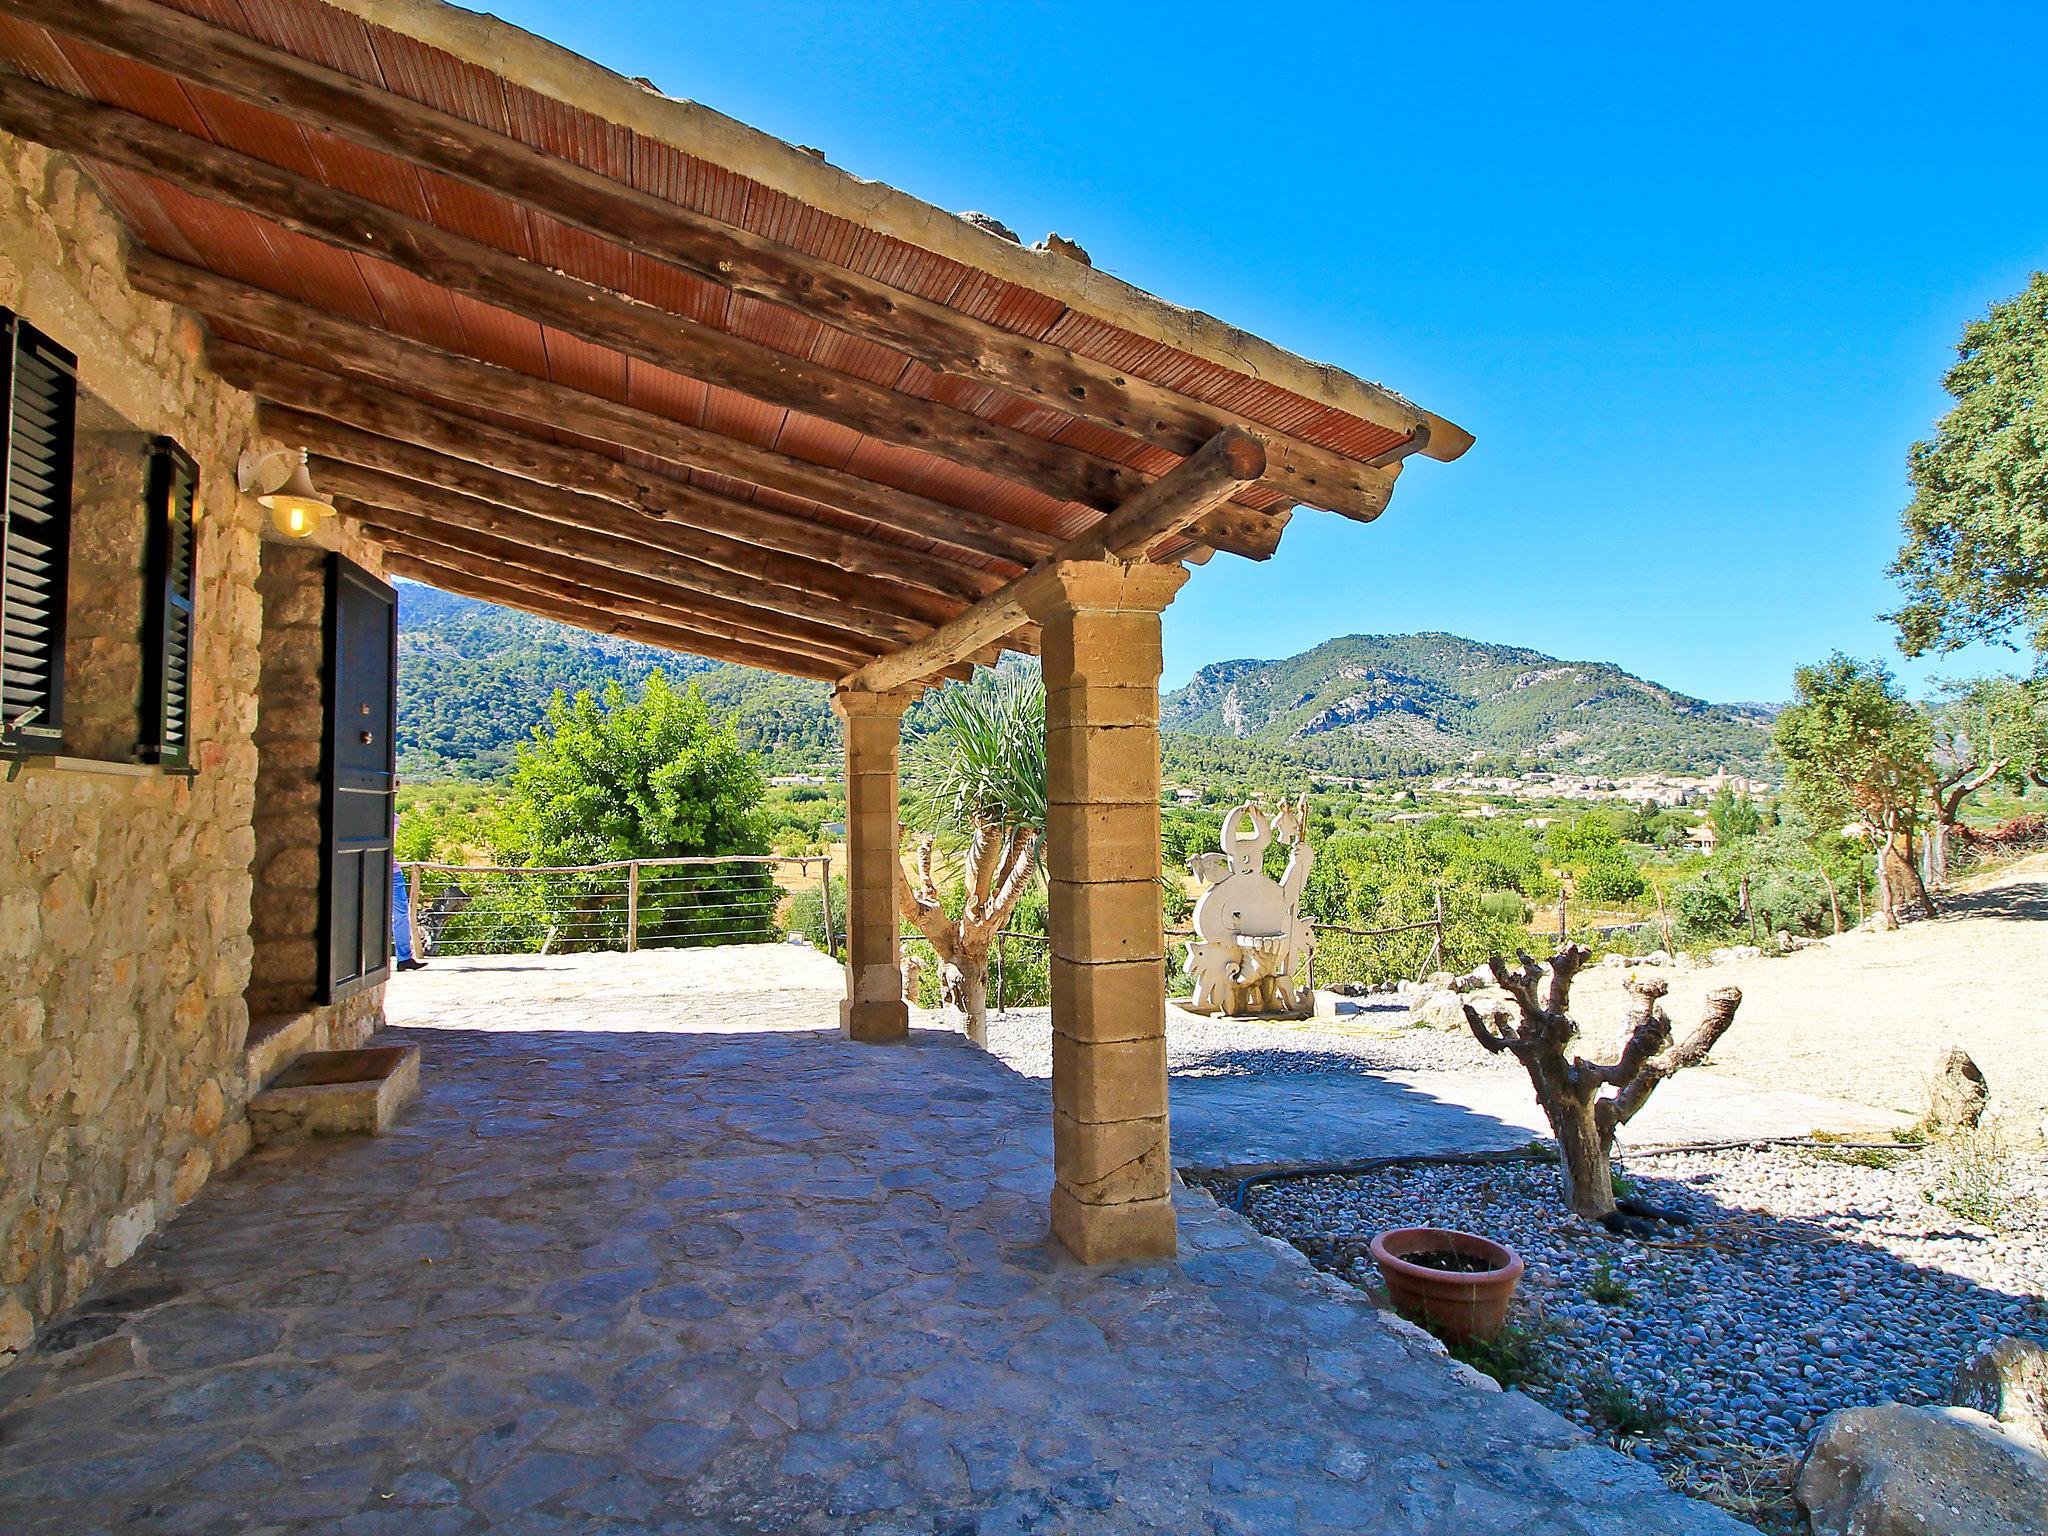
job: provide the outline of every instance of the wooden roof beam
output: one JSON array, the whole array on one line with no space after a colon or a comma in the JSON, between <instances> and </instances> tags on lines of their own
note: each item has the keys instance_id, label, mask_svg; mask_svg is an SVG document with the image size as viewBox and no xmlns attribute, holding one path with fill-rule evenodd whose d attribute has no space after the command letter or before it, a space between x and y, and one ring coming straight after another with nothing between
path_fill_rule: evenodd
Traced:
<instances>
[{"instance_id":1,"label":"wooden roof beam","mask_svg":"<svg viewBox=\"0 0 2048 1536\"><path fill-rule=\"evenodd\" d=\"M326 474L326 487L380 517L406 518L406 529L483 553L491 553L509 565L527 565L598 590L655 602L689 602L765 632L875 655L931 632L929 625L863 612L785 588L771 588L687 561L673 561L626 544L580 539L564 528L505 508L376 471L324 460L312 466L316 477Z\"/></svg>"},{"instance_id":2,"label":"wooden roof beam","mask_svg":"<svg viewBox=\"0 0 2048 1536\"><path fill-rule=\"evenodd\" d=\"M786 593L793 612L825 611L869 618L878 637L898 641L955 616L966 605L860 577L818 561L778 555L749 544L635 514L603 500L531 481L314 418L277 413L265 417L267 429L313 452L318 482L372 500L385 491L442 496L441 504L460 507L468 525L509 536L551 540L569 553L601 549L608 559L664 571L682 582L701 576L706 589L733 597L756 591Z\"/></svg>"},{"instance_id":3,"label":"wooden roof beam","mask_svg":"<svg viewBox=\"0 0 2048 1536\"><path fill-rule=\"evenodd\" d=\"M983 567L957 564L938 551L922 551L832 526L694 484L686 479L530 435L548 430L536 423L528 433L440 408L417 398L215 337L208 342L208 364L228 382L265 400L259 418L277 435L309 448L404 473L394 465L357 455L364 439L413 447L448 459L485 464L535 482L599 498L647 519L738 540L751 546L828 564L851 574L968 604L1002 585L1004 577Z\"/></svg>"},{"instance_id":4,"label":"wooden roof beam","mask_svg":"<svg viewBox=\"0 0 2048 1536\"><path fill-rule=\"evenodd\" d=\"M669 590L661 600L709 603L772 634L797 629L831 643L848 642L868 654L928 633L933 624L855 602L841 603L821 599L812 589L755 581L691 560L664 559L629 542L590 538L571 526L440 486L317 456L311 461L320 483L355 504L366 522L381 514L410 516L454 543L476 543L468 534L479 534L596 569L563 572L601 587L616 587L609 577L642 578ZM1034 627L1009 638L1006 648L1036 654L1039 637ZM970 659L994 663L997 651Z\"/></svg>"},{"instance_id":5,"label":"wooden roof beam","mask_svg":"<svg viewBox=\"0 0 2048 1536\"><path fill-rule=\"evenodd\" d=\"M428 557L389 546L382 560L386 573L421 581L455 594L517 610L596 633L608 634L673 651L799 677L829 681L836 675L832 666L799 652L763 646L676 623L660 623L565 600L500 580L486 579Z\"/></svg>"},{"instance_id":6,"label":"wooden roof beam","mask_svg":"<svg viewBox=\"0 0 2048 1536\"><path fill-rule=\"evenodd\" d=\"M1113 558L1137 559L1265 472L1264 444L1255 436L1232 428L1224 431L1088 533L1071 542L1030 571L915 643L865 665L840 680L841 689L886 693L924 679L1003 638L1028 621L1027 599L1053 579L1053 568L1061 562Z\"/></svg>"},{"instance_id":7,"label":"wooden roof beam","mask_svg":"<svg viewBox=\"0 0 2048 1536\"><path fill-rule=\"evenodd\" d=\"M652 622L678 624L842 666L857 666L877 649L872 641L820 624L804 624L627 572L455 528L413 512L342 496L336 507L363 525L375 541L505 585L529 587L558 601Z\"/></svg>"},{"instance_id":8,"label":"wooden roof beam","mask_svg":"<svg viewBox=\"0 0 2048 1536\"><path fill-rule=\"evenodd\" d=\"M998 385L1027 399L1186 455L1223 426L1241 426L1268 439L1270 464L1263 483L1284 497L1366 520L1385 507L1391 474L1047 342L1034 340L559 159L537 154L530 146L150 0L0 0L2 10L425 169L489 191L742 295L786 307L852 335L898 349L941 373ZM1430 444L1423 414L1390 396L1382 424L1444 457L1455 457L1470 439Z\"/></svg>"},{"instance_id":9,"label":"wooden roof beam","mask_svg":"<svg viewBox=\"0 0 2048 1536\"><path fill-rule=\"evenodd\" d=\"M1014 563L1028 564L1060 544L1050 535L863 479L849 472L753 445L641 408L405 338L137 246L128 251L127 273L134 286L149 295L281 341L287 356L294 346L319 354L328 364L400 391L422 389L502 414L552 424L564 430L835 507L906 534Z\"/></svg>"}]
</instances>

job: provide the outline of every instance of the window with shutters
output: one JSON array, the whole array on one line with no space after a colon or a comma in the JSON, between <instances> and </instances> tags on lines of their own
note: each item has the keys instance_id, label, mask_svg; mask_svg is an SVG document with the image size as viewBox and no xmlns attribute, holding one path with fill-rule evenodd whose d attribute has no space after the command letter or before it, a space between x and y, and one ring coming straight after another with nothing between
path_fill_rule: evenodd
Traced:
<instances>
[{"instance_id":1,"label":"window with shutters","mask_svg":"<svg viewBox=\"0 0 2048 1536\"><path fill-rule=\"evenodd\" d=\"M0 511L0 554L4 554L4 586L0 586L0 665L4 665L0 753L57 767L144 763L189 773L193 760L191 704L195 650L198 465L174 440L146 433L76 379L74 357L29 323L0 309L4 329L5 475Z\"/></svg>"},{"instance_id":2,"label":"window with shutters","mask_svg":"<svg viewBox=\"0 0 2048 1536\"><path fill-rule=\"evenodd\" d=\"M141 757L171 769L190 767L190 703L193 647L196 517L198 467L187 454L168 438L159 438L151 446L147 501L146 619L144 633Z\"/></svg>"},{"instance_id":3,"label":"window with shutters","mask_svg":"<svg viewBox=\"0 0 2048 1536\"><path fill-rule=\"evenodd\" d=\"M0 480L0 669L0 742L17 749L56 750L63 739L67 582L77 390L75 357L13 313L0 311L4 331L6 420L4 480Z\"/></svg>"}]
</instances>

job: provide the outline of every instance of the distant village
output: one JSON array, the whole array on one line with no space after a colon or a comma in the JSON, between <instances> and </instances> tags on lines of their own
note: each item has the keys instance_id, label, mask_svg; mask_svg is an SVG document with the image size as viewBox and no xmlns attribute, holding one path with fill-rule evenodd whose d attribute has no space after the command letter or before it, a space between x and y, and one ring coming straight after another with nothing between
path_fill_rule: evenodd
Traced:
<instances>
[{"instance_id":1,"label":"distant village","mask_svg":"<svg viewBox=\"0 0 2048 1536\"><path fill-rule=\"evenodd\" d=\"M1661 807L1706 805L1721 790L1753 798L1769 797L1774 787L1761 781L1720 769L1710 776L1647 774L1614 777L1535 771L1509 776L1459 775L1432 780L1429 788L1443 794L1479 794L1526 800L1622 800L1641 805L1655 804Z\"/></svg>"}]
</instances>

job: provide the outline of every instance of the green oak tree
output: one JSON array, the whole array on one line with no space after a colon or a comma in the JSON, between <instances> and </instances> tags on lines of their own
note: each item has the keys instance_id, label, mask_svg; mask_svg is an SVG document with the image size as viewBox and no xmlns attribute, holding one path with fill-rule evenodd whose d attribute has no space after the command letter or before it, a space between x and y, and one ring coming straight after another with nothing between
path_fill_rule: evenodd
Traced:
<instances>
[{"instance_id":1,"label":"green oak tree","mask_svg":"<svg viewBox=\"0 0 2048 1536\"><path fill-rule=\"evenodd\" d=\"M768 837L759 808L766 787L758 757L741 746L731 721L716 717L694 683L678 691L658 669L648 675L637 697L612 680L598 697L584 690L571 699L555 694L544 720L518 749L494 839L506 862L541 867L640 859L763 854ZM773 937L776 890L764 866L724 865L643 874L639 917L642 942L731 943ZM570 933L596 931L595 911L615 885L590 878L577 886L565 927Z\"/></svg>"},{"instance_id":2,"label":"green oak tree","mask_svg":"<svg viewBox=\"0 0 2048 1536\"><path fill-rule=\"evenodd\" d=\"M1892 616L1907 655L1951 651L1978 640L2010 644L2021 634L2048 666L2048 273L2035 273L2025 291L1966 326L1956 362L1943 382L1957 403L1937 425L1933 439L1914 445L1908 462L1915 497L1904 514L1905 542L1892 568L1909 601Z\"/></svg>"}]
</instances>

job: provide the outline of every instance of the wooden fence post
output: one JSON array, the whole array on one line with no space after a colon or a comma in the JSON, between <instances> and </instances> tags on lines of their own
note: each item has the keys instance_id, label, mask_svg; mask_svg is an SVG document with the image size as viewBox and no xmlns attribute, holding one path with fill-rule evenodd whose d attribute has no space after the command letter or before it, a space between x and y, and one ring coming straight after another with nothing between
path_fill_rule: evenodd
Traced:
<instances>
[{"instance_id":1,"label":"wooden fence post","mask_svg":"<svg viewBox=\"0 0 2048 1536\"><path fill-rule=\"evenodd\" d=\"M821 890L825 953L829 956L835 952L830 888L831 862L829 854L821 857L822 873Z\"/></svg>"},{"instance_id":2,"label":"wooden fence post","mask_svg":"<svg viewBox=\"0 0 2048 1536\"><path fill-rule=\"evenodd\" d=\"M637 952L637 935L639 915L640 881L640 864L637 860L629 863L625 947L627 953Z\"/></svg>"}]
</instances>

